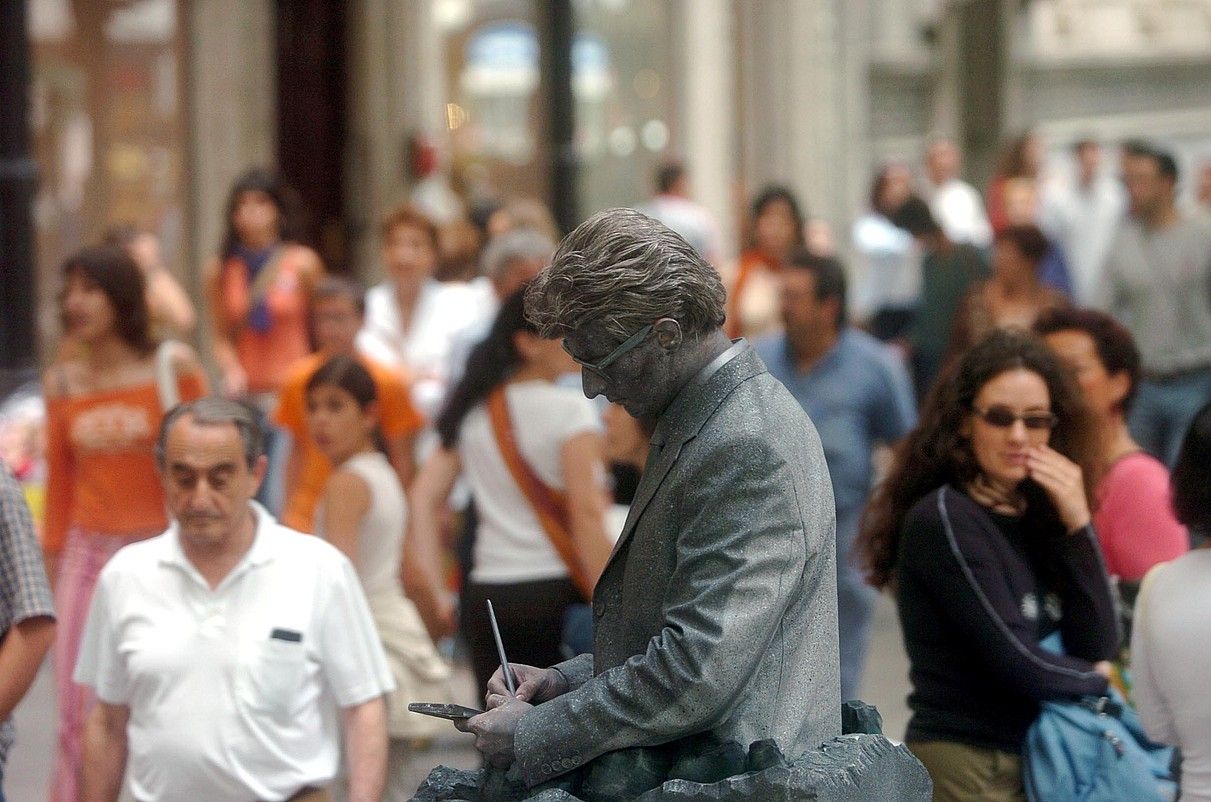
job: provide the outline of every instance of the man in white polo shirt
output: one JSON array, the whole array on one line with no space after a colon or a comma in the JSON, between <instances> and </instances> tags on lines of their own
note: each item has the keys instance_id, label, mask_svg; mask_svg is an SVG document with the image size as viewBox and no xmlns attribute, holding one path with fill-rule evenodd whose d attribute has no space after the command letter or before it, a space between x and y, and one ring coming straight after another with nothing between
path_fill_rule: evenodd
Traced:
<instances>
[{"instance_id":1,"label":"man in white polo shirt","mask_svg":"<svg viewBox=\"0 0 1211 802\"><path fill-rule=\"evenodd\" d=\"M357 578L349 562L328 543L281 526L252 499L266 471L262 433L251 411L236 402L210 397L177 407L164 418L156 454L174 523L163 535L124 548L103 568L92 603L74 678L96 689L98 703L86 725L83 786L85 802L115 802L129 761L131 791L138 802L324 800L340 763L340 733L343 725L350 802L378 802L383 786L387 743L383 694L393 688L392 678Z\"/></svg>"}]
</instances>

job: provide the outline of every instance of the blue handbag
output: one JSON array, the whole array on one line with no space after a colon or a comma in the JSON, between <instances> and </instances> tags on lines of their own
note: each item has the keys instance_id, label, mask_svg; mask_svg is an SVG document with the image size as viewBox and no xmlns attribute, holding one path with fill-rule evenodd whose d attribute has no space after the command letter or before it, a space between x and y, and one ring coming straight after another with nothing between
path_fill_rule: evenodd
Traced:
<instances>
[{"instance_id":1,"label":"blue handbag","mask_svg":"<svg viewBox=\"0 0 1211 802\"><path fill-rule=\"evenodd\" d=\"M1172 770L1174 750L1149 741L1135 712L1112 687L1108 696L1084 696L1076 700L1043 702L1039 716L1028 730L1023 747L1023 777L1027 798L1033 802L1171 802L1178 796ZM1044 641L1045 648L1054 646Z\"/></svg>"}]
</instances>

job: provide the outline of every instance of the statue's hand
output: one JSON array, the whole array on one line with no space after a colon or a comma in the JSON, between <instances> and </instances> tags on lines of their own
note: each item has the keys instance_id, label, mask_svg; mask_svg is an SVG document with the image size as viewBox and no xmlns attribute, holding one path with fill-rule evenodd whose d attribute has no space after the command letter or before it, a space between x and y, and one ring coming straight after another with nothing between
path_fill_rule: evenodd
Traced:
<instances>
[{"instance_id":1,"label":"statue's hand","mask_svg":"<svg viewBox=\"0 0 1211 802\"><path fill-rule=\"evenodd\" d=\"M515 761L514 739L519 721L533 706L516 698L508 698L497 707L467 720L455 720L455 726L465 732L470 732L476 735L475 746L491 764L500 768L508 768Z\"/></svg>"},{"instance_id":2,"label":"statue's hand","mask_svg":"<svg viewBox=\"0 0 1211 802\"><path fill-rule=\"evenodd\" d=\"M521 701L537 704L553 699L569 690L567 681L563 674L554 668L543 669L521 664L510 663L510 667L517 685L515 697ZM505 682L502 669L497 669L488 683L485 698L488 709L496 708L511 698Z\"/></svg>"}]
</instances>

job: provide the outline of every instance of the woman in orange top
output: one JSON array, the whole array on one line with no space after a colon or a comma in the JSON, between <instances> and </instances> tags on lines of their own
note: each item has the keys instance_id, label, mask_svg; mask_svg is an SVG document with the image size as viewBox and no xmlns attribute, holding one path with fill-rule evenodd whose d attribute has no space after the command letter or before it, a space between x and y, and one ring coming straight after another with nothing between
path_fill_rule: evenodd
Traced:
<instances>
[{"instance_id":1,"label":"woman in orange top","mask_svg":"<svg viewBox=\"0 0 1211 802\"><path fill-rule=\"evenodd\" d=\"M71 678L95 582L100 569L122 545L160 533L167 525L164 498L155 467L153 450L163 412L143 274L123 248L104 246L86 249L66 261L61 306L65 332L79 346L73 359L52 365L44 377L48 432L47 451L48 476L44 540L48 571L54 579L58 622L55 667L59 707L59 739L51 802L74 802L78 799L83 724L93 696ZM180 399L199 398L205 391L205 380L192 350L174 343L169 366Z\"/></svg>"},{"instance_id":2,"label":"woman in orange top","mask_svg":"<svg viewBox=\"0 0 1211 802\"><path fill-rule=\"evenodd\" d=\"M790 189L780 186L767 186L754 200L752 210L753 219L752 246L741 255L735 282L729 294L727 314L727 329L730 337L753 336L768 332L778 326L778 296L775 278L796 250L806 247L804 214L798 201Z\"/></svg>"},{"instance_id":3,"label":"woman in orange top","mask_svg":"<svg viewBox=\"0 0 1211 802\"><path fill-rule=\"evenodd\" d=\"M233 185L226 208L226 232L219 257L207 265L206 284L213 333L214 355L221 373L222 392L229 397L246 398L266 416L277 406L277 396L291 365L311 352L309 336L309 310L311 291L324 271L317 253L295 241L296 195L276 174L256 168L243 176ZM275 430L267 426L269 469L257 498L276 515L280 513L286 440Z\"/></svg>"}]
</instances>

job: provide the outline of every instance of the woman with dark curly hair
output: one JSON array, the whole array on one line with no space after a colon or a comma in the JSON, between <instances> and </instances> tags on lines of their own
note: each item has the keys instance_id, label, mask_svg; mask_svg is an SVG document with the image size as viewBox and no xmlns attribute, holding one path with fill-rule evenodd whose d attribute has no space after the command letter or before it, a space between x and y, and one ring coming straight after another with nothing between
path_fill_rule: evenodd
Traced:
<instances>
[{"instance_id":1,"label":"woman with dark curly hair","mask_svg":"<svg viewBox=\"0 0 1211 802\"><path fill-rule=\"evenodd\" d=\"M1211 403L1198 411L1188 430L1172 474L1174 510L1201 546L1173 561L1156 566L1145 576L1136 609L1136 620L1131 643L1134 700L1146 731L1153 740L1179 747L1183 756L1181 798L1185 802L1211 802L1211 731L1206 724L1211 718L1211 696L1206 689L1206 668L1211 660L1211 621L1206 612L1211 602L1211 552L1205 539L1211 532Z\"/></svg>"},{"instance_id":2,"label":"woman with dark curly hair","mask_svg":"<svg viewBox=\"0 0 1211 802\"><path fill-rule=\"evenodd\" d=\"M900 447L894 467L868 511L863 530L866 565L872 585L894 589L911 669L910 720L905 742L934 778L934 800L1025 800L1019 756L1024 736L1044 700L1104 691L1119 638L1113 598L1091 522L1088 483L1096 457L1092 426L1079 394L1065 370L1039 340L1020 330L996 330L954 364L929 396L917 427ZM1063 653L1052 644L1058 634Z\"/></svg>"}]
</instances>

